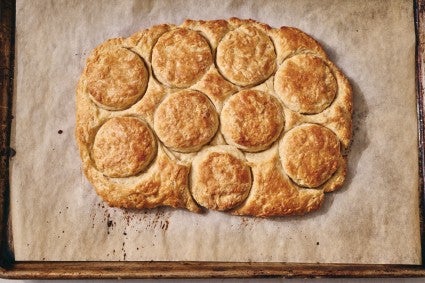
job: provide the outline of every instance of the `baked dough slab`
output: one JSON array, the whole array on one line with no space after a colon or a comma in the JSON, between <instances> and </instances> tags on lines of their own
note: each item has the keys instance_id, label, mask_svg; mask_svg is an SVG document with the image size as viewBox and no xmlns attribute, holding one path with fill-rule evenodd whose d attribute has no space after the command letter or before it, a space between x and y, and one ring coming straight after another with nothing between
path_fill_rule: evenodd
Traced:
<instances>
[{"instance_id":1,"label":"baked dough slab","mask_svg":"<svg viewBox=\"0 0 425 283\"><path fill-rule=\"evenodd\" d=\"M346 173L346 154L351 140L352 90L347 78L329 59L319 43L301 30L288 27L273 28L260 22L232 17L227 20L186 20L179 26L161 24L135 33L128 38L108 39L91 52L77 88L77 111L76 136L83 162L84 172L98 193L109 205L126 208L149 208L166 205L201 212L201 207L243 215L266 217L306 213L319 209L324 200L324 193L334 191L342 186ZM177 168L168 173L167 167ZM252 157L246 162L246 154Z\"/></svg>"},{"instance_id":2,"label":"baked dough slab","mask_svg":"<svg viewBox=\"0 0 425 283\"><path fill-rule=\"evenodd\" d=\"M416 105L415 101L413 7L411 1L254 1L250 2L232 1L105 1L101 3L82 1L38 2L17 0L17 15L15 92L12 146L18 152L11 160L11 214L16 260L98 260L102 261L131 260L249 261L286 262L392 263L415 264L420 262L417 179ZM301 217L284 217L280 219L263 219L233 216L226 213L211 211L205 214L197 214L178 209L158 209L135 211L107 207L99 197L80 169L81 163L74 137L75 119L75 88L90 52L107 38L130 35L142 28L166 22L180 24L187 17L194 19L208 19L229 18L233 16L255 19L275 27L285 25L298 27L320 41L329 56L346 74L353 86L355 111L353 118L354 138L348 158L346 188L327 195L321 209ZM162 90L157 85L149 97L150 103L154 103ZM224 95L235 91L228 84ZM210 75L208 81L220 81L216 76ZM213 85L210 90L221 95ZM144 106L141 111L149 112L149 107Z\"/></svg>"}]
</instances>

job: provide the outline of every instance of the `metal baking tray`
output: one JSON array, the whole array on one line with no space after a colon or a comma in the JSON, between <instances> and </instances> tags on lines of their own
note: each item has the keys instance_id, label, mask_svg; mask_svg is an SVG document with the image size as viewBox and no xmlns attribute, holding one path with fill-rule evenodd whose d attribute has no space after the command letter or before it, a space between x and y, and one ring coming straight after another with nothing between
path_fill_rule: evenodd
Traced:
<instances>
[{"instance_id":1,"label":"metal baking tray","mask_svg":"<svg viewBox=\"0 0 425 283\"><path fill-rule=\"evenodd\" d=\"M65 262L33 261L15 261L11 249L11 236L9 221L9 159L14 155L14 151L10 147L10 135L12 115L12 107L14 68L15 10L15 0L1 0L0 5L0 126L0 272L0 277L16 279L53 279L82 278L192 278L257 277L394 277L420 277L425 276L425 264L420 265L328 264L311 264L276 262L271 263L259 262L159 262ZM424 105L425 67L425 0L413 0L414 9L416 40L416 71L417 97L419 170L418 174L419 178L420 214L422 220L425 211L424 198L424 169L425 165L424 140ZM423 220L420 224L421 234L422 258L425 258L425 234Z\"/></svg>"}]
</instances>

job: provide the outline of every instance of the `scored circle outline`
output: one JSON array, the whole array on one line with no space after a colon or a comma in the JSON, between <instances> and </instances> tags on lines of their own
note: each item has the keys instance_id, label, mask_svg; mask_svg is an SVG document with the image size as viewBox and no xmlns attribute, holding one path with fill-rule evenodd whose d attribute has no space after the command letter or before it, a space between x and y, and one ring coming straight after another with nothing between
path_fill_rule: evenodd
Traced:
<instances>
[{"instance_id":1,"label":"scored circle outline","mask_svg":"<svg viewBox=\"0 0 425 283\"><path fill-rule=\"evenodd\" d=\"M337 171L341 154L340 147L340 142L337 136L328 127L317 124L306 123L295 127L288 131L279 142L279 153L283 169L288 176L298 185L302 187L315 188L320 186L330 179L333 174Z\"/></svg>"},{"instance_id":2,"label":"scored circle outline","mask_svg":"<svg viewBox=\"0 0 425 283\"><path fill-rule=\"evenodd\" d=\"M136 53L126 48L112 45L108 48L104 48L99 50L94 58L89 58L87 62L86 74L87 78L87 91L90 98L96 105L107 110L123 110L129 108L142 98L146 92L150 75L143 58ZM107 42L112 44L113 41Z\"/></svg>"},{"instance_id":3,"label":"scored circle outline","mask_svg":"<svg viewBox=\"0 0 425 283\"><path fill-rule=\"evenodd\" d=\"M184 89L170 94L159 104L154 113L154 130L158 137L165 146L180 152L191 152L196 151L209 142L215 135L219 127L219 116L214 105L206 95L200 91L188 89Z\"/></svg>"},{"instance_id":4,"label":"scored circle outline","mask_svg":"<svg viewBox=\"0 0 425 283\"><path fill-rule=\"evenodd\" d=\"M99 128L94 138L91 156L97 169L107 176L115 178L120 178L133 176L138 174L147 168L156 156L157 150L157 142L154 133L145 121L137 117L129 116L118 116L106 120Z\"/></svg>"},{"instance_id":5,"label":"scored circle outline","mask_svg":"<svg viewBox=\"0 0 425 283\"><path fill-rule=\"evenodd\" d=\"M309 54L304 53L297 54L283 61L278 68L275 74L274 81L274 89L277 96L280 97L286 107L295 112L303 114L316 114L325 110L334 100L337 94L338 88L338 83L331 69L324 60L316 56Z\"/></svg>"},{"instance_id":6,"label":"scored circle outline","mask_svg":"<svg viewBox=\"0 0 425 283\"><path fill-rule=\"evenodd\" d=\"M278 139L284 127L285 120L282 106L278 99L266 92L250 89L245 89L231 96L225 103L222 109L220 116L221 121L227 121L221 124L221 131L227 143L235 146L242 150L249 152L258 152L266 149Z\"/></svg>"},{"instance_id":7,"label":"scored circle outline","mask_svg":"<svg viewBox=\"0 0 425 283\"><path fill-rule=\"evenodd\" d=\"M260 29L254 26L248 25L243 25L231 31L230 31L222 38L217 47L216 54L216 59L217 67L223 77L232 83L243 87L256 85L268 79L275 71L277 58L274 45L272 41L268 35Z\"/></svg>"},{"instance_id":8,"label":"scored circle outline","mask_svg":"<svg viewBox=\"0 0 425 283\"><path fill-rule=\"evenodd\" d=\"M207 148L202 151L194 158L191 173L191 184L190 189L193 197L197 203L206 208L214 210L224 211L232 209L244 202L248 196L252 186L251 167L249 166L243 153L233 146L229 145L220 145Z\"/></svg>"},{"instance_id":9,"label":"scored circle outline","mask_svg":"<svg viewBox=\"0 0 425 283\"><path fill-rule=\"evenodd\" d=\"M161 35L152 49L152 55L151 60L153 75L163 84L169 87L184 88L189 87L199 80L204 75L214 62L211 48L209 42L204 36L193 30L185 28L176 28Z\"/></svg>"}]
</instances>

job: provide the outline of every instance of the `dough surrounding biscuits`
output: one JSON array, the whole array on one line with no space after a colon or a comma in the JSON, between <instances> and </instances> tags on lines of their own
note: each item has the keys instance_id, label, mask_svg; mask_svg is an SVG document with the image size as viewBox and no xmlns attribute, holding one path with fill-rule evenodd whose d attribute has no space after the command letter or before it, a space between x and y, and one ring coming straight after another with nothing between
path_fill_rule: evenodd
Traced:
<instances>
[{"instance_id":1,"label":"dough surrounding biscuits","mask_svg":"<svg viewBox=\"0 0 425 283\"><path fill-rule=\"evenodd\" d=\"M244 215L264 217L288 215L298 215L307 213L319 209L324 200L324 190L298 188L293 184L287 175L281 169L279 158L275 155L271 155L258 162L252 167L253 177L253 185L249 196L243 205L231 212L236 215Z\"/></svg>"},{"instance_id":2,"label":"dough surrounding biscuits","mask_svg":"<svg viewBox=\"0 0 425 283\"><path fill-rule=\"evenodd\" d=\"M272 29L270 32L270 36L273 40L277 55L278 64L280 64L287 58L292 55L302 53L300 54L310 53L315 54L322 58L327 58L326 53L317 41L302 31L296 28L292 27L282 27L280 28Z\"/></svg>"},{"instance_id":3,"label":"dough surrounding biscuits","mask_svg":"<svg viewBox=\"0 0 425 283\"><path fill-rule=\"evenodd\" d=\"M181 25L162 24L141 30L126 38L111 39L96 47L89 57L77 87L76 134L84 173L100 197L111 206L140 209L167 206L201 212L203 207L238 215L269 217L308 213L320 208L328 192L335 191L343 185L347 170L347 152L352 138L352 90L347 78L329 59L319 43L301 30L291 27L272 28L256 21L231 18L227 20L187 20Z\"/></svg>"},{"instance_id":4,"label":"dough surrounding biscuits","mask_svg":"<svg viewBox=\"0 0 425 283\"><path fill-rule=\"evenodd\" d=\"M204 207L210 209L223 211L231 209L242 203L247 197L251 187L251 173L250 168L247 164L244 155L232 146L223 145L208 148L199 153L192 163L191 192L196 202Z\"/></svg>"}]
</instances>

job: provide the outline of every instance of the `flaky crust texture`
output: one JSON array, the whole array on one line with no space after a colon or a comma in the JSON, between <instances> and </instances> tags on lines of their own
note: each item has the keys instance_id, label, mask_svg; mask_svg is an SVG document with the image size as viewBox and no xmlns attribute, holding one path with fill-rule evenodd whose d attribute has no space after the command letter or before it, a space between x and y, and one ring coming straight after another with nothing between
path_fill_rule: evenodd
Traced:
<instances>
[{"instance_id":1,"label":"flaky crust texture","mask_svg":"<svg viewBox=\"0 0 425 283\"><path fill-rule=\"evenodd\" d=\"M249 89L251 90L243 90L235 94L227 100L221 112L221 130L228 144L234 145L243 150L251 152L257 152L268 148L279 136L284 126L284 119L283 110L277 98L265 92Z\"/></svg>"},{"instance_id":2,"label":"flaky crust texture","mask_svg":"<svg viewBox=\"0 0 425 283\"><path fill-rule=\"evenodd\" d=\"M92 157L98 170L102 171L106 175L110 177L126 177L135 175L145 169L152 160L156 154L156 141L154 135L145 122L135 117L117 117L107 120L98 130L93 144L92 153Z\"/></svg>"},{"instance_id":3,"label":"flaky crust texture","mask_svg":"<svg viewBox=\"0 0 425 283\"><path fill-rule=\"evenodd\" d=\"M87 87L87 92L95 103L112 110L121 110L127 108L136 102L143 94L146 89L149 75L143 60L136 54L123 47L121 40L110 40L96 49L87 61L86 69Z\"/></svg>"},{"instance_id":4,"label":"flaky crust texture","mask_svg":"<svg viewBox=\"0 0 425 283\"><path fill-rule=\"evenodd\" d=\"M267 217L303 214L319 209L325 198L325 193L335 191L343 185L347 168L347 154L352 134L352 90L347 78L329 59L319 43L301 30L291 27L274 28L256 21L231 18L227 20L187 20L179 26L164 24L141 30L126 38L109 39L95 48L88 58L77 87L76 104L76 137L82 161L83 171L99 196L111 206L140 209L167 206L201 212L210 209L240 215Z\"/></svg>"},{"instance_id":5,"label":"flaky crust texture","mask_svg":"<svg viewBox=\"0 0 425 283\"><path fill-rule=\"evenodd\" d=\"M199 153L193 161L191 176L191 192L197 202L205 208L223 211L231 209L241 204L246 198L251 188L251 173L250 168L243 154L232 146L224 145L209 147Z\"/></svg>"},{"instance_id":6,"label":"flaky crust texture","mask_svg":"<svg viewBox=\"0 0 425 283\"><path fill-rule=\"evenodd\" d=\"M154 120L154 128L156 133L165 146L180 152L190 152L198 150L212 139L216 132L219 124L218 115L213 104L204 93L194 90L183 90L171 94L164 99L155 111Z\"/></svg>"}]
</instances>

